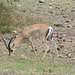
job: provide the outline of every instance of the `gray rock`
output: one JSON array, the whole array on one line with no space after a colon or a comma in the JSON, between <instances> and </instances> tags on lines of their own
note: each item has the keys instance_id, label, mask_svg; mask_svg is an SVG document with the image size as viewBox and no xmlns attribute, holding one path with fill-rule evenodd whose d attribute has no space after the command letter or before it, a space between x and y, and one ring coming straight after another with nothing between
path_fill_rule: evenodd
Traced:
<instances>
[{"instance_id":1,"label":"gray rock","mask_svg":"<svg viewBox=\"0 0 75 75\"><path fill-rule=\"evenodd\" d=\"M44 0L39 0L39 3L44 3Z\"/></svg>"}]
</instances>

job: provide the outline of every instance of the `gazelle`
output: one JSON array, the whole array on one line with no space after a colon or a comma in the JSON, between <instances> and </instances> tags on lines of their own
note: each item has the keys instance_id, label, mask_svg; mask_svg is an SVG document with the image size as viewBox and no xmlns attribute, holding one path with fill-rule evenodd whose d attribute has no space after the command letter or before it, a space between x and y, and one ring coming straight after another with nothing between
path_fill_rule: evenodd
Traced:
<instances>
[{"instance_id":1,"label":"gazelle","mask_svg":"<svg viewBox=\"0 0 75 75\"><path fill-rule=\"evenodd\" d=\"M27 50L29 46L29 42L33 50L35 55L36 55L35 49L34 46L32 39L32 36L39 34L41 39L43 40L47 48L45 51L44 56L43 54L43 59L45 56L47 51L49 50L48 41L50 41L53 45L55 47L57 56L59 55L57 49L55 42L53 40L52 36L53 28L51 26L43 24L33 24L35 25L26 26L18 35L12 43L11 42L13 38L12 37L8 44L8 47L6 43L6 42L2 36L2 38L5 44L5 45L9 52L9 56L13 51L14 54L15 51L19 46L25 39L29 41L28 45L27 46Z\"/></svg>"}]
</instances>

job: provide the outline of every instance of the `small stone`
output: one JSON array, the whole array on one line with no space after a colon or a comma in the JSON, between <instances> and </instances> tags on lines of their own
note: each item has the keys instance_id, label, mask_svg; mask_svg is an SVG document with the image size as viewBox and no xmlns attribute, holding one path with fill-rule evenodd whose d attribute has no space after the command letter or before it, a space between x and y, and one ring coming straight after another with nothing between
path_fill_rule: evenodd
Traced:
<instances>
[{"instance_id":1,"label":"small stone","mask_svg":"<svg viewBox=\"0 0 75 75\"><path fill-rule=\"evenodd\" d=\"M63 42L66 42L65 38L64 40L63 38Z\"/></svg>"},{"instance_id":2,"label":"small stone","mask_svg":"<svg viewBox=\"0 0 75 75\"><path fill-rule=\"evenodd\" d=\"M37 51L37 49L34 50Z\"/></svg>"},{"instance_id":3,"label":"small stone","mask_svg":"<svg viewBox=\"0 0 75 75\"><path fill-rule=\"evenodd\" d=\"M60 48L57 48L58 51L60 51Z\"/></svg>"},{"instance_id":4,"label":"small stone","mask_svg":"<svg viewBox=\"0 0 75 75\"><path fill-rule=\"evenodd\" d=\"M52 14L54 12L52 11L48 12Z\"/></svg>"},{"instance_id":5,"label":"small stone","mask_svg":"<svg viewBox=\"0 0 75 75\"><path fill-rule=\"evenodd\" d=\"M19 2L19 0L15 0L13 1Z\"/></svg>"},{"instance_id":6,"label":"small stone","mask_svg":"<svg viewBox=\"0 0 75 75\"><path fill-rule=\"evenodd\" d=\"M71 58L72 53L70 53L69 55L68 53L68 57Z\"/></svg>"},{"instance_id":7,"label":"small stone","mask_svg":"<svg viewBox=\"0 0 75 75\"><path fill-rule=\"evenodd\" d=\"M70 20L73 21L73 19Z\"/></svg>"},{"instance_id":8,"label":"small stone","mask_svg":"<svg viewBox=\"0 0 75 75\"><path fill-rule=\"evenodd\" d=\"M71 28L73 26L69 25L68 24L67 28Z\"/></svg>"},{"instance_id":9,"label":"small stone","mask_svg":"<svg viewBox=\"0 0 75 75\"><path fill-rule=\"evenodd\" d=\"M27 10L22 10L23 13L27 12L25 11Z\"/></svg>"},{"instance_id":10,"label":"small stone","mask_svg":"<svg viewBox=\"0 0 75 75\"><path fill-rule=\"evenodd\" d=\"M66 22L69 22L69 20L66 20Z\"/></svg>"},{"instance_id":11,"label":"small stone","mask_svg":"<svg viewBox=\"0 0 75 75\"><path fill-rule=\"evenodd\" d=\"M71 12L75 12L75 9L72 9Z\"/></svg>"},{"instance_id":12,"label":"small stone","mask_svg":"<svg viewBox=\"0 0 75 75\"><path fill-rule=\"evenodd\" d=\"M15 74L14 70L12 70L9 72Z\"/></svg>"},{"instance_id":13,"label":"small stone","mask_svg":"<svg viewBox=\"0 0 75 75\"><path fill-rule=\"evenodd\" d=\"M54 72L52 73L50 74L52 75L56 75L56 73Z\"/></svg>"},{"instance_id":14,"label":"small stone","mask_svg":"<svg viewBox=\"0 0 75 75\"><path fill-rule=\"evenodd\" d=\"M58 55L58 58L63 58L63 56L62 55Z\"/></svg>"},{"instance_id":15,"label":"small stone","mask_svg":"<svg viewBox=\"0 0 75 75\"><path fill-rule=\"evenodd\" d=\"M62 36L59 36L59 39L62 39Z\"/></svg>"},{"instance_id":16,"label":"small stone","mask_svg":"<svg viewBox=\"0 0 75 75\"><path fill-rule=\"evenodd\" d=\"M63 18L67 18L67 16L65 15L63 15Z\"/></svg>"},{"instance_id":17,"label":"small stone","mask_svg":"<svg viewBox=\"0 0 75 75\"><path fill-rule=\"evenodd\" d=\"M62 44L59 45L60 48L64 48L64 45Z\"/></svg>"},{"instance_id":18,"label":"small stone","mask_svg":"<svg viewBox=\"0 0 75 75\"><path fill-rule=\"evenodd\" d=\"M24 57L26 56L22 55L20 56Z\"/></svg>"},{"instance_id":19,"label":"small stone","mask_svg":"<svg viewBox=\"0 0 75 75\"><path fill-rule=\"evenodd\" d=\"M44 3L44 0L39 0L39 3Z\"/></svg>"},{"instance_id":20,"label":"small stone","mask_svg":"<svg viewBox=\"0 0 75 75\"><path fill-rule=\"evenodd\" d=\"M59 27L65 27L61 24L54 24L54 26Z\"/></svg>"},{"instance_id":21,"label":"small stone","mask_svg":"<svg viewBox=\"0 0 75 75\"><path fill-rule=\"evenodd\" d=\"M52 9L52 7L48 7L51 9Z\"/></svg>"},{"instance_id":22,"label":"small stone","mask_svg":"<svg viewBox=\"0 0 75 75\"><path fill-rule=\"evenodd\" d=\"M66 69L69 70L69 68Z\"/></svg>"},{"instance_id":23,"label":"small stone","mask_svg":"<svg viewBox=\"0 0 75 75\"><path fill-rule=\"evenodd\" d=\"M45 69L42 71L46 72L48 70Z\"/></svg>"},{"instance_id":24,"label":"small stone","mask_svg":"<svg viewBox=\"0 0 75 75\"><path fill-rule=\"evenodd\" d=\"M72 42L71 43L73 42L69 39L68 38L68 42Z\"/></svg>"},{"instance_id":25,"label":"small stone","mask_svg":"<svg viewBox=\"0 0 75 75\"><path fill-rule=\"evenodd\" d=\"M53 73L54 71L51 69L49 69L49 73Z\"/></svg>"},{"instance_id":26,"label":"small stone","mask_svg":"<svg viewBox=\"0 0 75 75\"><path fill-rule=\"evenodd\" d=\"M75 60L75 58L72 58L72 60Z\"/></svg>"},{"instance_id":27,"label":"small stone","mask_svg":"<svg viewBox=\"0 0 75 75\"><path fill-rule=\"evenodd\" d=\"M66 36L66 34L63 34L63 36Z\"/></svg>"},{"instance_id":28,"label":"small stone","mask_svg":"<svg viewBox=\"0 0 75 75\"><path fill-rule=\"evenodd\" d=\"M49 53L51 51L49 50L46 52Z\"/></svg>"}]
</instances>

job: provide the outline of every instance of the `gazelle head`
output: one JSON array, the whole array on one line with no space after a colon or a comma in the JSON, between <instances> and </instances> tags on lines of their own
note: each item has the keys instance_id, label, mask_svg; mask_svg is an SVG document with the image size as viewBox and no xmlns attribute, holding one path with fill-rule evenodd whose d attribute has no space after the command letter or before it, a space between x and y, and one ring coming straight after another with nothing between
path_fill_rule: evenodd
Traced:
<instances>
[{"instance_id":1,"label":"gazelle head","mask_svg":"<svg viewBox=\"0 0 75 75\"><path fill-rule=\"evenodd\" d=\"M1 36L3 41L4 41L4 43L9 52L9 56L13 51L10 47L10 45L13 39L13 37L11 38L8 44L6 44L6 42L3 36Z\"/></svg>"}]
</instances>

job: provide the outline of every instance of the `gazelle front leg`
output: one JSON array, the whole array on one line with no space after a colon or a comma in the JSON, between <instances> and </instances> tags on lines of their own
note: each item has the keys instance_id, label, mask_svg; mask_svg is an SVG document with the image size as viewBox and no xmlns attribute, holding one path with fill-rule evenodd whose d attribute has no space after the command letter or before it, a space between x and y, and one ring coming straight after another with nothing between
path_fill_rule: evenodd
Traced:
<instances>
[{"instance_id":1,"label":"gazelle front leg","mask_svg":"<svg viewBox=\"0 0 75 75\"><path fill-rule=\"evenodd\" d=\"M28 56L29 46L29 41L27 41L27 54Z\"/></svg>"},{"instance_id":2,"label":"gazelle front leg","mask_svg":"<svg viewBox=\"0 0 75 75\"><path fill-rule=\"evenodd\" d=\"M44 55L43 55L42 59L45 58L46 54L49 49L48 42L45 38L44 40L43 40L47 48L45 51Z\"/></svg>"},{"instance_id":3,"label":"gazelle front leg","mask_svg":"<svg viewBox=\"0 0 75 75\"><path fill-rule=\"evenodd\" d=\"M36 52L35 51L34 45L32 39L32 37L30 37L29 41L32 48L34 52L35 56L37 56Z\"/></svg>"}]
</instances>

